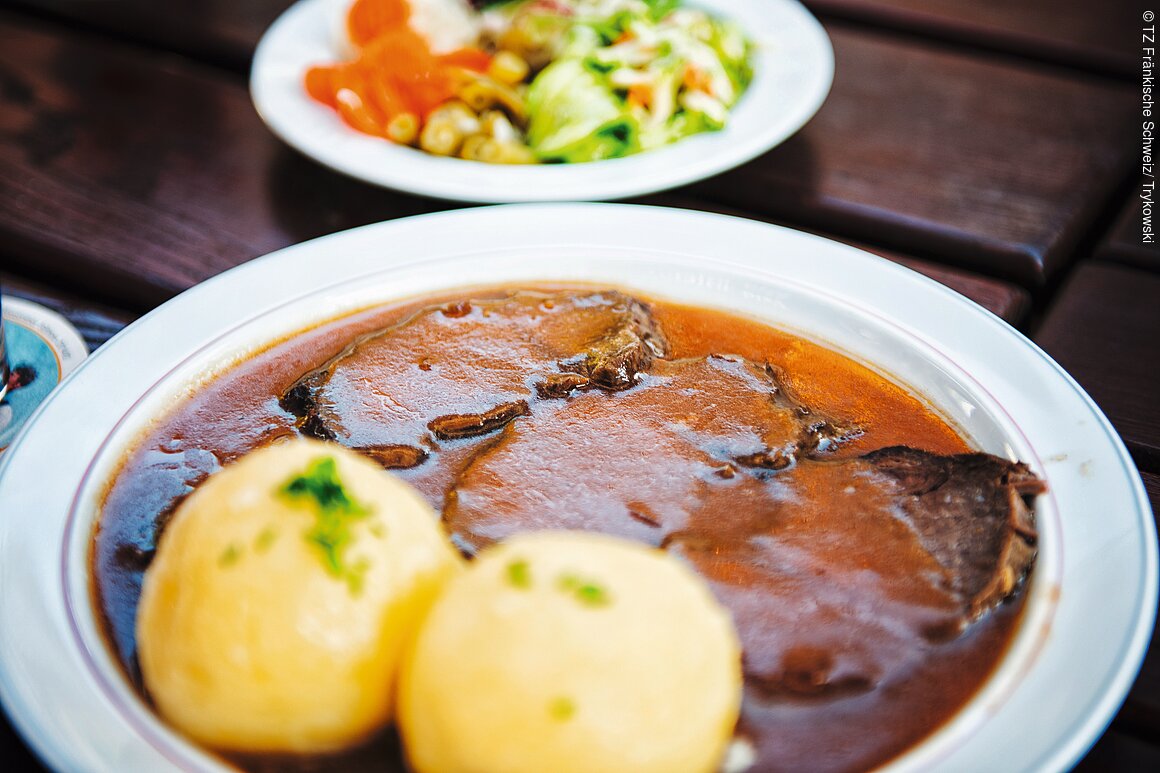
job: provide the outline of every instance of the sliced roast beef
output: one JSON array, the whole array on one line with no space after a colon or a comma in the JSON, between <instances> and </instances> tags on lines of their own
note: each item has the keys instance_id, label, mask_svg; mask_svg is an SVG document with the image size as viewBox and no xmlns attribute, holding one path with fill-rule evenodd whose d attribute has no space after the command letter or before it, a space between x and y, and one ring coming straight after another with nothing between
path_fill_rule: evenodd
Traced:
<instances>
[{"instance_id":1,"label":"sliced roast beef","mask_svg":"<svg viewBox=\"0 0 1160 773\"><path fill-rule=\"evenodd\" d=\"M300 378L281 398L281 406L298 416L300 432L364 450L388 467L406 468L423 463L440 443L490 434L530 410L528 402L538 393L565 394L579 389L627 389L656 356L664 354L665 342L645 305L616 291L548 294L521 292L502 299L460 302L421 310L396 326L359 338L332 360Z\"/></svg>"},{"instance_id":2,"label":"sliced roast beef","mask_svg":"<svg viewBox=\"0 0 1160 773\"><path fill-rule=\"evenodd\" d=\"M719 356L675 361L657 360L632 390L583 392L561 401L545 401L532 415L508 426L500 439L477 455L458 477L444 507L444 521L459 543L471 551L516 532L544 528L596 530L658 544L670 533L685 527L693 513L712 511L727 519L731 505L719 495L729 481L743 475L754 482L792 465L797 458L824 450L854 432L852 428L811 412L782 390L773 371L740 358Z\"/></svg>"},{"instance_id":3,"label":"sliced roast beef","mask_svg":"<svg viewBox=\"0 0 1160 773\"><path fill-rule=\"evenodd\" d=\"M948 572L949 589L962 601L968 620L972 620L1011 594L1030 568L1035 556L1036 534L1034 514L1026 498L1045 492L1045 485L1026 465L986 454L938 456L905 447L891 447L867 454L862 460L876 471L894 480L899 489L899 505L923 545Z\"/></svg>"},{"instance_id":4,"label":"sliced roast beef","mask_svg":"<svg viewBox=\"0 0 1160 773\"><path fill-rule=\"evenodd\" d=\"M849 461L804 461L785 473L762 482L763 492L746 491L749 507L742 508L732 492L735 514L728 522L707 511L694 515L686 529L669 537L664 546L692 563L732 612L741 636L749 679L767 698L841 696L904 679L926 657L933 643L955 638L978 616L1012 594L1030 569L1035 555L1035 519L1025 498L1042 491L1042 484L1025 466L985 454L939 456L908 448L886 448Z\"/></svg>"}]
</instances>

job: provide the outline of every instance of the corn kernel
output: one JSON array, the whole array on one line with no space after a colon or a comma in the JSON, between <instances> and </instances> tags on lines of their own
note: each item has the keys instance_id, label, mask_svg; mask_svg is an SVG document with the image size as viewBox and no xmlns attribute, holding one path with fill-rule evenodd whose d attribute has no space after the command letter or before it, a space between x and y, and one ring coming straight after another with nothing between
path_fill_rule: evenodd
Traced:
<instances>
[{"instance_id":1,"label":"corn kernel","mask_svg":"<svg viewBox=\"0 0 1160 773\"><path fill-rule=\"evenodd\" d=\"M488 151L486 146L492 141L487 137L480 134L476 134L468 137L464 140L459 153L460 157L468 160L487 161L486 155Z\"/></svg>"},{"instance_id":2,"label":"corn kernel","mask_svg":"<svg viewBox=\"0 0 1160 773\"><path fill-rule=\"evenodd\" d=\"M436 155L447 156L455 155L463 139L462 134L452 120L435 118L427 121L420 134L419 144L422 149Z\"/></svg>"},{"instance_id":3,"label":"corn kernel","mask_svg":"<svg viewBox=\"0 0 1160 773\"><path fill-rule=\"evenodd\" d=\"M413 113L406 112L398 114L389 120L386 129L387 137L398 144L412 145L418 137L419 127L418 117Z\"/></svg>"},{"instance_id":4,"label":"corn kernel","mask_svg":"<svg viewBox=\"0 0 1160 773\"><path fill-rule=\"evenodd\" d=\"M527 62L518 55L510 51L501 50L493 58L488 68L488 74L499 82L512 85L522 82L527 76L530 68Z\"/></svg>"}]
</instances>

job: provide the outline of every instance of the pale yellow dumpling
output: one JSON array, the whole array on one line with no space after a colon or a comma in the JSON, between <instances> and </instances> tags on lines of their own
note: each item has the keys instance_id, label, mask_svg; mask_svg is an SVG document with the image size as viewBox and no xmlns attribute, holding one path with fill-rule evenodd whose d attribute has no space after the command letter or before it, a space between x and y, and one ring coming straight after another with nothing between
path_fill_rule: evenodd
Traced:
<instances>
[{"instance_id":1,"label":"pale yellow dumpling","mask_svg":"<svg viewBox=\"0 0 1160 773\"><path fill-rule=\"evenodd\" d=\"M398 718L409 761L419 773L474 771L481 773L618 773L707 773L718 768L739 714L742 681L739 646L732 622L699 577L662 551L604 536L571 532L544 532L517 536L480 554L466 573L451 579L436 602L403 665Z\"/></svg>"},{"instance_id":2,"label":"pale yellow dumpling","mask_svg":"<svg viewBox=\"0 0 1160 773\"><path fill-rule=\"evenodd\" d=\"M146 574L137 620L139 659L146 686L162 716L193 739L222 750L320 752L360 742L390 720L400 655L441 585L462 563L444 536L435 514L417 493L373 463L339 446L302 439L255 451L210 477L179 507L162 536L155 559Z\"/></svg>"}]
</instances>

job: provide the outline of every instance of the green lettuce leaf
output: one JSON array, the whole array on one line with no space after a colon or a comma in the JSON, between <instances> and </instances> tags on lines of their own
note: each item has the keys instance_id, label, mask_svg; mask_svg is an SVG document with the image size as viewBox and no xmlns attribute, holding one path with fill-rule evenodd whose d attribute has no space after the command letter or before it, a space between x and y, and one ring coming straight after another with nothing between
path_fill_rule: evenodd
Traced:
<instances>
[{"instance_id":1,"label":"green lettuce leaf","mask_svg":"<svg viewBox=\"0 0 1160 773\"><path fill-rule=\"evenodd\" d=\"M637 123L620 100L603 80L577 59L565 59L554 62L537 75L528 92L527 102L530 119L527 137L532 150L544 161L579 162L618 157L636 152L639 148Z\"/></svg>"}]
</instances>

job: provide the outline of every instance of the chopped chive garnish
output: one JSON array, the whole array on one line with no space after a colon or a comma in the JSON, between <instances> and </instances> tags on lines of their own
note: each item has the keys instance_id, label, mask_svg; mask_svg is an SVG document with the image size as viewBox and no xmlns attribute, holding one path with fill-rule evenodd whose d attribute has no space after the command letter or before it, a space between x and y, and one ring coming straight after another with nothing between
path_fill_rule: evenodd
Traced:
<instances>
[{"instance_id":1,"label":"chopped chive garnish","mask_svg":"<svg viewBox=\"0 0 1160 773\"><path fill-rule=\"evenodd\" d=\"M604 606L611 603L611 597L606 589L592 581L581 578L571 574L565 574L558 579L558 587L571 595L582 604L595 607Z\"/></svg>"},{"instance_id":2,"label":"chopped chive garnish","mask_svg":"<svg viewBox=\"0 0 1160 773\"><path fill-rule=\"evenodd\" d=\"M566 721L573 717L576 711L575 703L568 697L561 696L552 700L549 706L549 713L552 718L558 721Z\"/></svg>"},{"instance_id":3,"label":"chopped chive garnish","mask_svg":"<svg viewBox=\"0 0 1160 773\"><path fill-rule=\"evenodd\" d=\"M321 457L312 461L303 473L293 476L279 489L279 493L293 501L309 503L315 508L316 522L304 535L309 542L318 548L327 571L337 578L346 580L353 594L360 592L366 568L365 561L353 567L345 565L343 553L354 536L351 527L353 521L367 517L372 511L370 507L353 499L339 479L335 460L331 457Z\"/></svg>"},{"instance_id":4,"label":"chopped chive garnish","mask_svg":"<svg viewBox=\"0 0 1160 773\"><path fill-rule=\"evenodd\" d=\"M257 537L254 543L254 547L257 552L265 552L274 542L277 538L277 532L271 527L266 527Z\"/></svg>"},{"instance_id":5,"label":"chopped chive garnish","mask_svg":"<svg viewBox=\"0 0 1160 773\"><path fill-rule=\"evenodd\" d=\"M345 574L343 578L346 582L351 595L356 597L361 595L364 586L366 573L370 565L369 560L364 557L354 563Z\"/></svg>"},{"instance_id":6,"label":"chopped chive garnish","mask_svg":"<svg viewBox=\"0 0 1160 773\"><path fill-rule=\"evenodd\" d=\"M507 578L510 584L518 588L527 588L531 587L531 581L530 568L528 562L524 559L516 559L507 565Z\"/></svg>"},{"instance_id":7,"label":"chopped chive garnish","mask_svg":"<svg viewBox=\"0 0 1160 773\"><path fill-rule=\"evenodd\" d=\"M226 547L220 555L218 560L219 566L226 567L236 564L241 557L241 547L235 543L232 543Z\"/></svg>"},{"instance_id":8,"label":"chopped chive garnish","mask_svg":"<svg viewBox=\"0 0 1160 773\"><path fill-rule=\"evenodd\" d=\"M575 591L578 600L586 604L592 606L602 606L611 602L605 588L589 583L577 587Z\"/></svg>"}]
</instances>

